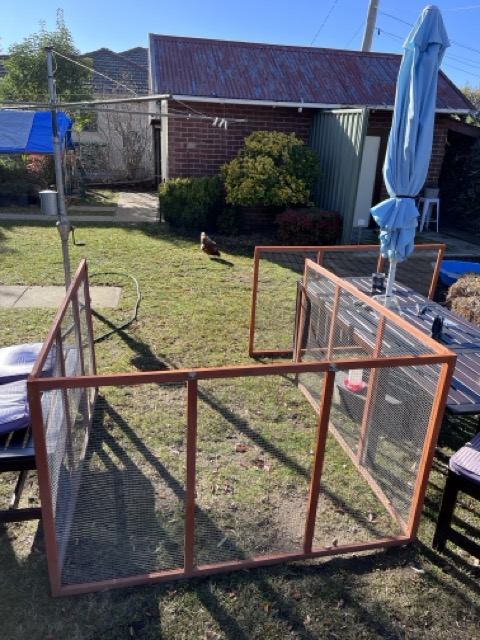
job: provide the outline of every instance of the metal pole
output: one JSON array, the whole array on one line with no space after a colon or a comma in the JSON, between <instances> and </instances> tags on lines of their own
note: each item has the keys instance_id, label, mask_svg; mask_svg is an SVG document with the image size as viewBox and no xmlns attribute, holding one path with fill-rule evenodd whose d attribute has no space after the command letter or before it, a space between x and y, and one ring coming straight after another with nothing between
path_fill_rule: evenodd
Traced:
<instances>
[{"instance_id":1,"label":"metal pole","mask_svg":"<svg viewBox=\"0 0 480 640\"><path fill-rule=\"evenodd\" d=\"M56 180L57 200L57 208L59 219L57 223L57 228L61 237L66 290L69 288L71 281L71 270L68 241L70 232L72 228L67 216L65 201L63 171L61 153L61 145L58 133L58 128L56 106L56 92L52 59L52 47L45 47L47 58L48 84L51 107L53 143Z\"/></svg>"},{"instance_id":2,"label":"metal pole","mask_svg":"<svg viewBox=\"0 0 480 640\"><path fill-rule=\"evenodd\" d=\"M371 51L377 15L380 0L370 0L367 18L367 23L365 29L362 45L362 51Z\"/></svg>"}]
</instances>

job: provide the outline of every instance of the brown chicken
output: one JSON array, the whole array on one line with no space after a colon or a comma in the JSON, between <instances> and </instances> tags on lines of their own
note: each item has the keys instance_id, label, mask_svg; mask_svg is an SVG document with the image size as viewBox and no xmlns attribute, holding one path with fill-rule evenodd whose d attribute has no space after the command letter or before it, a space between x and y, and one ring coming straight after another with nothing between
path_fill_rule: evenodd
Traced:
<instances>
[{"instance_id":1,"label":"brown chicken","mask_svg":"<svg viewBox=\"0 0 480 640\"><path fill-rule=\"evenodd\" d=\"M212 256L221 256L220 252L216 243L203 232L201 234L201 248L207 255Z\"/></svg>"}]
</instances>

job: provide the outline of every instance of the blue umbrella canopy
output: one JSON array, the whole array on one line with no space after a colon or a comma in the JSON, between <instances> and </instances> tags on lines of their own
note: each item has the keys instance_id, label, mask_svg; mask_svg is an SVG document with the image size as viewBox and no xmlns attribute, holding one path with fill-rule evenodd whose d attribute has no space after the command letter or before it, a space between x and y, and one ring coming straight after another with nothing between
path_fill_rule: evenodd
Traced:
<instances>
[{"instance_id":1,"label":"blue umbrella canopy","mask_svg":"<svg viewBox=\"0 0 480 640\"><path fill-rule=\"evenodd\" d=\"M384 179L390 198L380 203L371 209L372 216L381 228L380 237L382 255L395 262L405 260L413 250L415 233L419 213L414 199L424 184L428 171L432 148L437 90L438 72L445 50L450 45L440 11L434 4L425 8L403 45L404 51L398 78L393 119L383 170Z\"/></svg>"}]
</instances>

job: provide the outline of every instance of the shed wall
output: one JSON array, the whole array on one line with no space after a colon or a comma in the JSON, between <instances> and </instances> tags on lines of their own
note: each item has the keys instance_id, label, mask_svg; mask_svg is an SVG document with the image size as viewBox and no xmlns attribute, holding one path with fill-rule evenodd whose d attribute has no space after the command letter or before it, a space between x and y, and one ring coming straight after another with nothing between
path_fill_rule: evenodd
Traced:
<instances>
[{"instance_id":1,"label":"shed wall","mask_svg":"<svg viewBox=\"0 0 480 640\"><path fill-rule=\"evenodd\" d=\"M318 112L313 120L310 138L310 144L319 154L322 174L316 185L314 197L316 204L323 208L337 211L341 214L343 221L342 243L349 244L355 203L368 115L367 109Z\"/></svg>"}]
</instances>

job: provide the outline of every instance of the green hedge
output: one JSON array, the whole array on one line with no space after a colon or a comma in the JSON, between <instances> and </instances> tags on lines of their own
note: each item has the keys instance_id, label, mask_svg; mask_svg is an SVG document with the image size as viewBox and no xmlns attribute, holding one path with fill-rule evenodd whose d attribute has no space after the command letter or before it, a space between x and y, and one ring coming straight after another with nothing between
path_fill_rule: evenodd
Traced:
<instances>
[{"instance_id":1,"label":"green hedge","mask_svg":"<svg viewBox=\"0 0 480 640\"><path fill-rule=\"evenodd\" d=\"M223 202L223 189L219 175L211 177L191 178L179 178L166 181L159 188L160 213L164 220L172 227L185 230L210 230L215 228L217 217L222 208Z\"/></svg>"},{"instance_id":2,"label":"green hedge","mask_svg":"<svg viewBox=\"0 0 480 640\"><path fill-rule=\"evenodd\" d=\"M311 207L302 209L284 211L277 216L275 222L278 227L278 234L281 241L289 245L331 245L335 244L340 236L342 228L342 222L339 213Z\"/></svg>"},{"instance_id":3,"label":"green hedge","mask_svg":"<svg viewBox=\"0 0 480 640\"><path fill-rule=\"evenodd\" d=\"M247 137L238 157L223 166L221 173L225 183L226 199L229 204L240 206L267 206L280 207L303 206L312 204L312 191L314 183L319 175L319 159L316 153L294 135L276 131L256 131Z\"/></svg>"}]
</instances>

